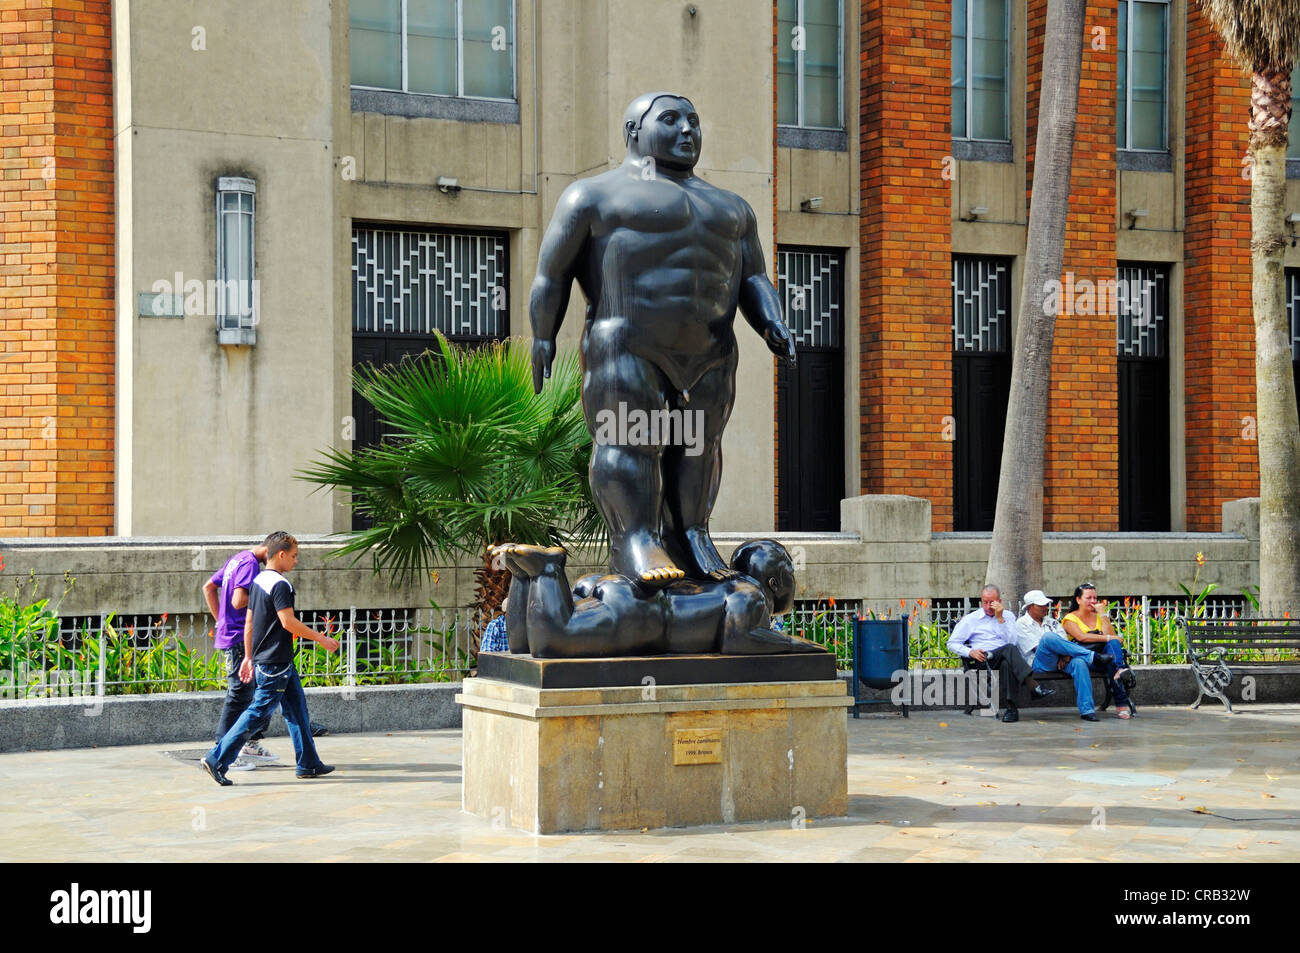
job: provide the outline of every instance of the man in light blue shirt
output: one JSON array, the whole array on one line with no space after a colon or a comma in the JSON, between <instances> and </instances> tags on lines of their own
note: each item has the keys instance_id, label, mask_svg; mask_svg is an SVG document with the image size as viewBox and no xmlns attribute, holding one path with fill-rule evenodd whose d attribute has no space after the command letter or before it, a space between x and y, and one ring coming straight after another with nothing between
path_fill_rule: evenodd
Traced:
<instances>
[{"instance_id":1,"label":"man in light blue shirt","mask_svg":"<svg viewBox=\"0 0 1300 953\"><path fill-rule=\"evenodd\" d=\"M1002 722L1015 722L1019 720L1017 698L1019 686L1023 684L1032 688L1033 697L1040 698L1055 693L1038 685L1032 677L1032 670L1016 645L1015 627L1016 615L1002 606L999 587L987 584L981 591L981 607L962 618L954 628L947 642L948 650L967 660L968 667L984 666L999 673L999 704L1004 710Z\"/></svg>"}]
</instances>

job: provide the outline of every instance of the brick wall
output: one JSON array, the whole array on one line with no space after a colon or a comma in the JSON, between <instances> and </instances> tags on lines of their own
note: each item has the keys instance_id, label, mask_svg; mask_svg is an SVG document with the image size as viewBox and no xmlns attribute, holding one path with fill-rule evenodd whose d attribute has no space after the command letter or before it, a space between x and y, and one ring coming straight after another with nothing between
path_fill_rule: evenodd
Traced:
<instances>
[{"instance_id":1,"label":"brick wall","mask_svg":"<svg viewBox=\"0 0 1300 953\"><path fill-rule=\"evenodd\" d=\"M917 495L931 500L935 530L952 529L952 444L943 440L944 417L951 414L951 183L943 177L944 159L950 154L951 48L951 6L943 0L926 0L901 6L884 0L864 0L861 7L860 116L861 173L860 266L860 392L862 493Z\"/></svg>"},{"instance_id":2,"label":"brick wall","mask_svg":"<svg viewBox=\"0 0 1300 953\"><path fill-rule=\"evenodd\" d=\"M1113 531L1118 529L1118 415L1116 345L1116 315L1097 298L1089 314L1087 300L1075 295L1076 308L1063 308L1057 319L1053 354L1052 387L1045 447L1044 529L1057 531ZM1085 17L1079 93L1062 282L1068 289L1070 272L1076 283L1084 279L1096 285L1116 278L1117 11L1114 4L1089 3ZM1042 77L1042 41L1047 4L1036 0L1029 9L1030 22L1042 25L1029 29L1034 65L1027 79L1033 124L1029 130L1030 153L1037 136L1037 107ZM1042 289L1030 289L1031 298L1023 306L1040 305ZM1104 30L1104 43L1092 32L1099 27Z\"/></svg>"},{"instance_id":3,"label":"brick wall","mask_svg":"<svg viewBox=\"0 0 1300 953\"><path fill-rule=\"evenodd\" d=\"M0 337L6 350L0 365L0 497L0 536L103 535L113 530L113 386L114 342L112 121L109 0L0 0L0 224L6 237L0 269Z\"/></svg>"},{"instance_id":4,"label":"brick wall","mask_svg":"<svg viewBox=\"0 0 1300 953\"><path fill-rule=\"evenodd\" d=\"M1259 494L1257 444L1248 438L1255 411L1255 381L1250 248L1250 181L1242 173L1247 152L1250 78L1222 57L1221 41L1198 7L1189 4L1186 136L1184 278L1188 530L1207 531L1218 528L1223 501Z\"/></svg>"}]
</instances>

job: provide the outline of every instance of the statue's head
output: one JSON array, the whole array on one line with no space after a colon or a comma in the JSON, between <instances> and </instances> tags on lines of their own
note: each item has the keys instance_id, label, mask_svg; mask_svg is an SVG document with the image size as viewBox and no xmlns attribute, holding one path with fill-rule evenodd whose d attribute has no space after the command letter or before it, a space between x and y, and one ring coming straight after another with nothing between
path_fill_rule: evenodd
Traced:
<instances>
[{"instance_id":1,"label":"statue's head","mask_svg":"<svg viewBox=\"0 0 1300 953\"><path fill-rule=\"evenodd\" d=\"M770 539L758 539L745 542L732 554L731 568L758 582L772 600L774 616L784 614L792 607L795 588L793 565L789 552L779 543Z\"/></svg>"},{"instance_id":2,"label":"statue's head","mask_svg":"<svg viewBox=\"0 0 1300 953\"><path fill-rule=\"evenodd\" d=\"M698 160L701 146L701 134L698 116L691 101L674 93L656 92L637 97L629 106L624 117L623 132L629 155L637 158L651 157L656 165L683 171L691 170Z\"/></svg>"}]
</instances>

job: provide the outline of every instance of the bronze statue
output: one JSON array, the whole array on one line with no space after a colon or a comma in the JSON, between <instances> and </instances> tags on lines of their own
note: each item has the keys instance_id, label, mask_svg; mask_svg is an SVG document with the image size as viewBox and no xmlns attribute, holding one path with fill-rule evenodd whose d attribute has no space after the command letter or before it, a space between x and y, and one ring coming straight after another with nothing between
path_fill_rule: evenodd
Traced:
<instances>
[{"instance_id":1,"label":"bronze statue","mask_svg":"<svg viewBox=\"0 0 1300 953\"><path fill-rule=\"evenodd\" d=\"M639 96L626 110L623 130L628 153L620 168L573 183L564 191L543 240L530 302L535 390L540 392L555 355L555 338L576 279L588 302L582 345L584 414L596 441L590 467L592 492L610 531L612 571L650 586L665 586L683 578L719 581L735 578L710 539L708 524L720 484L722 435L734 401L737 345L732 326L738 306L772 351L794 364L794 341L783 320L776 291L767 276L753 210L740 196L709 184L692 174L702 145L699 120L690 100L668 92ZM638 439L608 439L611 417L677 424L677 439L657 439L653 429ZM683 446L687 421L698 422L698 446Z\"/></svg>"},{"instance_id":2,"label":"bronze statue","mask_svg":"<svg viewBox=\"0 0 1300 953\"><path fill-rule=\"evenodd\" d=\"M694 176L702 135L691 101L669 92L638 96L625 113L626 158L619 168L573 183L563 193L542 242L530 303L534 388L540 393L555 356L555 339L575 279L588 300L582 342L582 405L594 442L590 473L592 495L611 532L610 574L584 578L570 590L564 548L503 544L495 556L513 574L505 624L511 652L548 658L707 653L758 654L825 651L812 643L771 630L771 617L789 609L795 587L790 555L774 540L755 540L740 546L728 567L710 539L708 524L720 484L722 435L733 405L738 351L733 325L737 307L774 352L793 364L796 350L765 268L753 210L742 198Z\"/></svg>"},{"instance_id":3,"label":"bronze statue","mask_svg":"<svg viewBox=\"0 0 1300 953\"><path fill-rule=\"evenodd\" d=\"M511 573L506 626L511 652L542 658L678 654L770 654L825 651L815 643L768 629L772 615L785 613L792 605L795 585L790 555L778 542L761 538L741 545L732 556L733 577L724 581L677 581L662 589L650 589L621 575L585 575L571 590L564 567L568 556L563 548L505 544L496 549Z\"/></svg>"}]
</instances>

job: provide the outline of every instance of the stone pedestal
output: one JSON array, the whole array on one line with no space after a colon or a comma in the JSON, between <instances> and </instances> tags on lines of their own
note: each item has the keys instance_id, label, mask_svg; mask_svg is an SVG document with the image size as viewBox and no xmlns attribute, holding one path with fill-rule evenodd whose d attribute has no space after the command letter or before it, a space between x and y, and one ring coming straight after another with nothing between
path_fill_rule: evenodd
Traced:
<instances>
[{"instance_id":1,"label":"stone pedestal","mask_svg":"<svg viewBox=\"0 0 1300 953\"><path fill-rule=\"evenodd\" d=\"M847 807L846 689L839 679L665 685L655 681L635 686L550 689L481 675L466 681L457 701L463 705L463 809L490 820L535 833L652 828L757 821L799 822L806 818L845 815Z\"/></svg>"}]
</instances>

